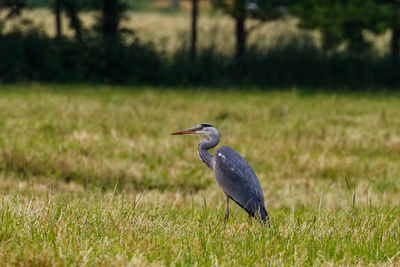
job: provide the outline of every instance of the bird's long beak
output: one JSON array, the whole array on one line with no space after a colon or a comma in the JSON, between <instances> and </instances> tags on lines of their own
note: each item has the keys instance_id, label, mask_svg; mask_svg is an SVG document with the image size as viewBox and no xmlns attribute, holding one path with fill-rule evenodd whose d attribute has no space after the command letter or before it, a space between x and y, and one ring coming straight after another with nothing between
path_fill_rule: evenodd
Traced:
<instances>
[{"instance_id":1,"label":"bird's long beak","mask_svg":"<svg viewBox=\"0 0 400 267\"><path fill-rule=\"evenodd\" d=\"M189 128L191 129L187 129L185 130L172 133L170 134L173 135L182 135L193 134L197 131L196 130L195 128Z\"/></svg>"}]
</instances>

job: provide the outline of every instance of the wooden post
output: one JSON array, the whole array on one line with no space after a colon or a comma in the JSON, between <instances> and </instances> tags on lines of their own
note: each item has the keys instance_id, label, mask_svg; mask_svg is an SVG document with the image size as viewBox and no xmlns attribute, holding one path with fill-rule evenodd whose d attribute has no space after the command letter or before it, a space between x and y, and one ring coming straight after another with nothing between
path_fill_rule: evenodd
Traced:
<instances>
[{"instance_id":1,"label":"wooden post","mask_svg":"<svg viewBox=\"0 0 400 267\"><path fill-rule=\"evenodd\" d=\"M239 65L240 64L244 63L245 59L246 45L246 40L245 19L246 19L245 12L245 0L237 0L238 2L238 14L239 14L236 18L236 61Z\"/></svg>"},{"instance_id":2,"label":"wooden post","mask_svg":"<svg viewBox=\"0 0 400 267\"><path fill-rule=\"evenodd\" d=\"M176 10L179 8L179 1L177 0L171 0L171 4L173 9Z\"/></svg>"},{"instance_id":3,"label":"wooden post","mask_svg":"<svg viewBox=\"0 0 400 267\"><path fill-rule=\"evenodd\" d=\"M392 30L392 38L391 42L392 50L392 60L395 65L397 65L399 61L399 51L400 33L400 27L398 26L399 27L394 26Z\"/></svg>"},{"instance_id":4,"label":"wooden post","mask_svg":"<svg viewBox=\"0 0 400 267\"><path fill-rule=\"evenodd\" d=\"M197 40L197 26L198 6L198 0L192 0L192 10L191 33L191 41L190 56L190 60L193 64L196 58Z\"/></svg>"},{"instance_id":5,"label":"wooden post","mask_svg":"<svg viewBox=\"0 0 400 267\"><path fill-rule=\"evenodd\" d=\"M56 36L58 39L61 38L62 33L61 16L61 0L55 0L55 6L56 30Z\"/></svg>"}]
</instances>

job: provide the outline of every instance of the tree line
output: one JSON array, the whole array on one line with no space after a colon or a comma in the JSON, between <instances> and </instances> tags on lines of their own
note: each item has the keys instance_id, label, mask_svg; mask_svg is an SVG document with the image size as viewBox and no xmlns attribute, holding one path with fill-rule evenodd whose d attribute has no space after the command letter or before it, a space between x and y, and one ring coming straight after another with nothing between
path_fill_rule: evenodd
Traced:
<instances>
[{"instance_id":1,"label":"tree line","mask_svg":"<svg viewBox=\"0 0 400 267\"><path fill-rule=\"evenodd\" d=\"M315 85L346 83L346 79L354 80L365 79L367 84L399 85L400 7L400 0L303 0L299 1L287 0L190 0L192 4L191 21L191 43L189 51L175 55L173 63L168 63L148 44L127 44L123 42L123 34L131 30L121 28L121 22L129 7L129 2L121 0L48 0L48 5L53 10L56 33L56 40L46 40L47 44L51 43L68 46L63 53L79 50L82 46L86 54L99 53L105 49L109 52L116 53L114 49L121 49L131 56L138 55L145 61L144 57L154 57L150 62L160 67L161 72L177 72L183 75L182 80L201 84L208 77L214 77L219 83L238 84L236 77L229 82L233 72L244 78L238 82L252 83L248 81L254 78L254 72L261 76L260 68L268 69L270 62L278 61L277 57L280 52L281 59L294 66L281 66L284 73L295 70L297 74L287 78L289 84L303 84L301 71L294 68L307 64L307 57L310 56L309 60L314 60L315 68L320 64L325 64L325 81L305 82ZM294 17L298 19L298 26L305 29L319 30L321 38L321 47L311 45L307 47L287 47L268 52L264 51L250 52L247 48L248 37L257 25L287 17ZM210 55L211 51L197 51L197 17L199 13L198 5L199 1L210 1L214 10L220 10L232 17L235 22L235 53L230 59L221 55ZM366 30L375 34L381 34L391 31L390 52L388 57L378 58L372 50L372 43L365 36ZM3 15L0 21L0 31L7 20L19 15L27 4L26 0L0 0L0 9ZM89 10L99 10L100 14L93 29L85 29L78 14ZM69 40L64 36L61 21L62 12L68 18L69 26L74 32L74 40ZM282 77L272 83L270 78L262 77L263 83L274 84L287 74L277 74ZM1 42L10 42L10 35L3 32ZM250 19L255 20L259 23L249 28L246 22ZM168 73L158 79L161 83L168 82ZM129 75L129 71L119 64L119 71ZM343 71L339 65L353 66L351 70ZM109 58L105 64L109 67L116 62ZM185 73L176 70L182 67L192 69ZM117 82L125 80L110 78L109 82ZM178 5L178 0L171 0L174 7ZM209 64L214 64L216 69L209 70ZM368 73L373 73L373 79L368 78ZM21 38L26 38L25 34L19 33ZM106 66L101 72L107 72ZM329 74L330 70L338 73ZM140 76L135 80L143 80ZM298 60L291 59L294 55ZM2 67L0 64L0 77ZM282 85L287 83L281 81Z\"/></svg>"},{"instance_id":2,"label":"tree line","mask_svg":"<svg viewBox=\"0 0 400 267\"><path fill-rule=\"evenodd\" d=\"M236 23L236 57L241 60L245 56L246 37L249 32L244 27L246 19L251 18L264 22L278 19L287 16L297 17L299 20L299 27L307 29L318 30L321 34L321 41L324 52L328 53L333 50L337 49L339 45L345 44L347 49L354 53L364 52L371 48L371 42L364 37L363 31L369 31L375 34L381 34L391 30L391 42L390 49L391 57L394 63L398 63L399 59L400 31L400 0L304 0L298 1L286 0L211 0L211 1L215 7L223 10L235 19Z\"/></svg>"},{"instance_id":3,"label":"tree line","mask_svg":"<svg viewBox=\"0 0 400 267\"><path fill-rule=\"evenodd\" d=\"M91 10L97 10L101 11L101 15L97 17L97 22L92 30L108 38L118 39L124 30L120 28L120 23L124 16L124 15L128 8L126 1L120 0L103 0L99 1L93 0L50 0L46 2L37 1L42 5L46 4L47 7L53 10L55 18L56 38L61 38L63 35L63 31L61 21L61 16L63 12L68 19L70 28L75 32L75 37L78 41L82 41L83 35L86 29L83 28L81 20L79 16L80 13ZM26 0L0 0L0 11L6 13L2 21L0 19L0 30L6 21L20 15L23 8L26 8L28 4Z\"/></svg>"}]
</instances>

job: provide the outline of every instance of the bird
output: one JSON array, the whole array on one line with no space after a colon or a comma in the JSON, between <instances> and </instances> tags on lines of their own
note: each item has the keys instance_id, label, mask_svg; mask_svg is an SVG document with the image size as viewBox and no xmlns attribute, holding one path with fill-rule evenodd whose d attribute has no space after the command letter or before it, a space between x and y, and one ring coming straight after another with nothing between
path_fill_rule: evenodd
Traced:
<instances>
[{"instance_id":1,"label":"bird","mask_svg":"<svg viewBox=\"0 0 400 267\"><path fill-rule=\"evenodd\" d=\"M172 133L171 135L194 135L208 137L200 142L198 146L198 153L201 160L204 164L214 172L217 182L223 191L225 200L225 210L224 225L228 221L229 215L229 199L233 200L251 216L260 219L265 224L269 224L269 216L265 208L263 192L258 179L255 173L248 162L237 152L232 148L225 146L220 147L213 156L207 151L215 147L219 144L221 135L215 127L207 123L203 123L188 129Z\"/></svg>"}]
</instances>

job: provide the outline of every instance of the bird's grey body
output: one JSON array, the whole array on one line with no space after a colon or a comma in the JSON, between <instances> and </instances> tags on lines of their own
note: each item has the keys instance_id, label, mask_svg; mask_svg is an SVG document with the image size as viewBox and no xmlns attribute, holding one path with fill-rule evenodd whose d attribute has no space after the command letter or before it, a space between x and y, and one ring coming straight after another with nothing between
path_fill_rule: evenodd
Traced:
<instances>
[{"instance_id":1,"label":"bird's grey body","mask_svg":"<svg viewBox=\"0 0 400 267\"><path fill-rule=\"evenodd\" d=\"M225 221L229 216L229 198L234 201L253 217L260 217L263 222L267 223L269 218L264 203L264 196L258 178L249 164L240 154L230 147L223 146L218 149L214 155L209 154L208 150L218 145L220 138L219 132L212 126L208 124L202 124L187 130L175 133L173 134L193 134L207 136L208 138L201 141L198 147L199 156L206 166L213 170L216 177L217 182L224 192L226 201L226 208Z\"/></svg>"},{"instance_id":2,"label":"bird's grey body","mask_svg":"<svg viewBox=\"0 0 400 267\"><path fill-rule=\"evenodd\" d=\"M234 201L251 215L256 217L258 214L265 223L268 218L264 203L264 197L258 178L249 164L242 156L233 149L226 146L224 146L217 150L214 156L214 172L218 183L225 193Z\"/></svg>"}]
</instances>

